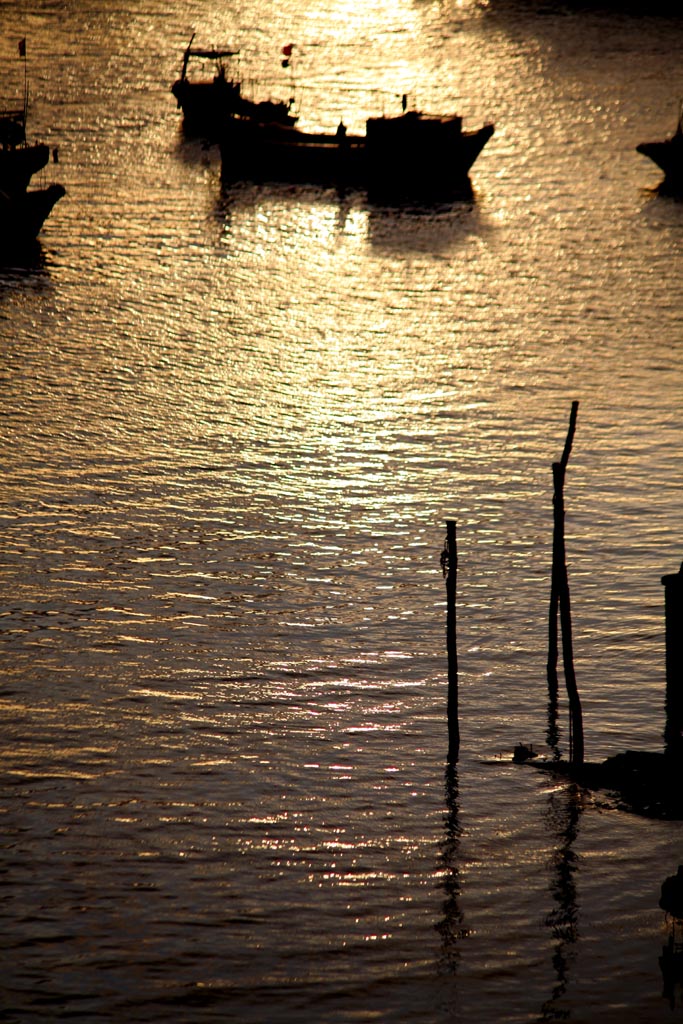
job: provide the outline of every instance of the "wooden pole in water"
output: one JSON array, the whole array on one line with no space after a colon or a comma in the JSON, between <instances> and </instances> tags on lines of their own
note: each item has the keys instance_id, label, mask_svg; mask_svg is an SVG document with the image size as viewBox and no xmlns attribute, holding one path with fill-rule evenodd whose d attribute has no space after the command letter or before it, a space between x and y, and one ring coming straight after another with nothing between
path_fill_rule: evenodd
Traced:
<instances>
[{"instance_id":1,"label":"wooden pole in water","mask_svg":"<svg viewBox=\"0 0 683 1024\"><path fill-rule=\"evenodd\" d=\"M558 739L557 719L558 715L558 694L559 690L557 666L558 662L558 635L559 589L558 569L559 561L558 548L560 540L557 525L557 511L555 507L555 485L554 487L553 506L554 522L551 573L551 583L548 630L547 681L548 687L548 731L547 738L549 746L556 750Z\"/></svg>"},{"instance_id":2,"label":"wooden pole in water","mask_svg":"<svg viewBox=\"0 0 683 1024\"><path fill-rule=\"evenodd\" d=\"M584 760L584 745L582 711L573 662L573 647L571 615L564 531L565 514L564 497L564 484L567 465L572 446L579 402L573 401L568 432L562 457L559 463L552 463L554 488L553 499L554 521L550 621L549 634L548 673L549 688L552 700L552 678L554 673L555 695L557 691L557 611L559 607L565 681L569 701L570 723L570 762L580 765Z\"/></svg>"},{"instance_id":3,"label":"wooden pole in water","mask_svg":"<svg viewBox=\"0 0 683 1024\"><path fill-rule=\"evenodd\" d=\"M664 735L667 755L683 763L683 563L677 574L669 574L662 577L662 583L665 588L665 631L666 653L666 723Z\"/></svg>"},{"instance_id":4,"label":"wooden pole in water","mask_svg":"<svg viewBox=\"0 0 683 1024\"><path fill-rule=\"evenodd\" d=\"M447 605L447 618L446 631L448 662L448 689L447 710L449 743L448 748L448 762L453 763L458 760L460 739L458 713L458 667L456 637L456 604L457 558L456 523L452 520L447 520L447 529L446 544L441 556L441 563L446 583Z\"/></svg>"},{"instance_id":5,"label":"wooden pole in water","mask_svg":"<svg viewBox=\"0 0 683 1024\"><path fill-rule=\"evenodd\" d=\"M575 431L578 408L578 402L574 401L572 405L568 433L560 463L553 464L554 495L553 497L554 519L550 604L549 615L549 637L547 667L548 686L551 699L557 700L558 684L557 666L558 658L558 623L559 597L562 569L565 563L564 544L564 529L563 516L559 516L556 498L558 491L555 475L555 465L559 468L560 495L562 495L566 468L571 450ZM560 505L564 501L561 496Z\"/></svg>"}]
</instances>

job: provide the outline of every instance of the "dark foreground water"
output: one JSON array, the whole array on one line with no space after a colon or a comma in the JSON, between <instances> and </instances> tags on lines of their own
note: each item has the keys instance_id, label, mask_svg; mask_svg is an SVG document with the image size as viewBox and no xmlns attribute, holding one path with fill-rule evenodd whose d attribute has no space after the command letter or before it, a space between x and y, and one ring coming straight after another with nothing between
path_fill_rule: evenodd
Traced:
<instances>
[{"instance_id":1,"label":"dark foreground water","mask_svg":"<svg viewBox=\"0 0 683 1024\"><path fill-rule=\"evenodd\" d=\"M653 194L659 172L634 150L638 142L670 133L677 117L683 23L678 19L503 2L254 3L11 0L0 5L1 102L14 102L24 86L16 41L26 36L32 101L30 130L59 148L59 163L43 174L67 186L29 266L0 268L2 683L2 1005L5 1021L260 1022L664 1022L680 1019L683 991L664 999L659 957L667 934L658 888L683 860L683 825L641 819L509 760L519 740L545 748L545 655L551 536L551 464L562 452L572 399L581 402L567 485L567 538L578 678L590 760L635 747L661 750L664 719L663 573L676 572L683 556L682 314L683 205ZM474 167L475 202L430 210L387 209L311 187L241 185L221 193L217 152L183 140L170 88L193 30L199 45L241 45L243 74L286 96L294 84L304 127L360 129L367 114L397 110L402 92L427 111L462 113L469 128L493 119L497 131ZM438 561L448 517L458 520L461 755L456 774L445 775L445 591ZM280 68L280 48L295 43L294 82ZM566 708L560 710L560 748L567 752Z\"/></svg>"}]
</instances>

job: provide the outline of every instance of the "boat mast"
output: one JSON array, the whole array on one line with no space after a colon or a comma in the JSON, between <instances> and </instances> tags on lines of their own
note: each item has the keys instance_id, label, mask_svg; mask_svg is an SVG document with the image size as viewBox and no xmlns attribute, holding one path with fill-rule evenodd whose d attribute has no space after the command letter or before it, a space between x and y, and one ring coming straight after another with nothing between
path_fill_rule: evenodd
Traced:
<instances>
[{"instance_id":1,"label":"boat mast","mask_svg":"<svg viewBox=\"0 0 683 1024\"><path fill-rule=\"evenodd\" d=\"M24 134L26 129L29 95L28 87L27 68L26 41L25 37L19 41L18 45L19 57L23 60L24 70L24 92L23 115L23 124Z\"/></svg>"},{"instance_id":2,"label":"boat mast","mask_svg":"<svg viewBox=\"0 0 683 1024\"><path fill-rule=\"evenodd\" d=\"M193 33L191 37L190 41L184 53L183 63L181 75L181 80L185 79L188 64L191 53L191 49L192 43L195 37L196 33Z\"/></svg>"}]
</instances>

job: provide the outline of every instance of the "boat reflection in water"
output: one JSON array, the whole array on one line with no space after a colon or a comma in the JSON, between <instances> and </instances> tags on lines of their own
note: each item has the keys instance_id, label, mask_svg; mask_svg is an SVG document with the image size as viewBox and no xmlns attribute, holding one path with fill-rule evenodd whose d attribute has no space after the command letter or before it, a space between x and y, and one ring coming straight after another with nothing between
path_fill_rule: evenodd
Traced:
<instances>
[{"instance_id":1,"label":"boat reflection in water","mask_svg":"<svg viewBox=\"0 0 683 1024\"><path fill-rule=\"evenodd\" d=\"M399 116L367 119L365 135L350 135L341 123L334 135L309 133L296 128L272 124L264 125L247 118L229 118L224 125L220 145L223 181L279 181L321 184L341 189L354 188L366 189L371 197L387 200L415 199L437 201L471 194L470 169L494 132L494 125L487 124L475 131L463 131L461 118L456 115L447 117L429 116L417 111L404 112Z\"/></svg>"}]
</instances>

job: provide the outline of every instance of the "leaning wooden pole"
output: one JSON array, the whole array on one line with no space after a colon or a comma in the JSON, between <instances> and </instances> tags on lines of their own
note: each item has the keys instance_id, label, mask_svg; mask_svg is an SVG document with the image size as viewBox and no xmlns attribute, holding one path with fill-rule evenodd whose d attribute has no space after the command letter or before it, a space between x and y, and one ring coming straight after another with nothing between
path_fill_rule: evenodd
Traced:
<instances>
[{"instance_id":1,"label":"leaning wooden pole","mask_svg":"<svg viewBox=\"0 0 683 1024\"><path fill-rule=\"evenodd\" d=\"M556 685L557 643L557 612L559 608L565 681L569 703L570 725L570 762L580 765L584 760L584 745L582 711L573 662L573 643L564 528L565 520L564 485L567 465L572 446L579 403L575 400L572 404L568 433L562 457L559 463L553 463L553 480L554 484L553 503L554 516L553 555L549 641L548 672L549 690L551 686L551 670L554 665Z\"/></svg>"},{"instance_id":2,"label":"leaning wooden pole","mask_svg":"<svg viewBox=\"0 0 683 1024\"><path fill-rule=\"evenodd\" d=\"M547 741L549 746L559 755L557 748L558 740L558 726L559 690L557 664L558 666L558 626L559 604L559 588L558 567L560 560L558 552L559 536L557 525L557 512L553 501L554 522L551 573L551 583L548 630L547 680L548 690L548 720Z\"/></svg>"},{"instance_id":3,"label":"leaning wooden pole","mask_svg":"<svg viewBox=\"0 0 683 1024\"><path fill-rule=\"evenodd\" d=\"M562 571L565 566L564 535L564 514L558 515L560 510L555 500L558 490L555 475L555 465L559 466L560 502L562 506L565 472L574 439L579 401L573 401L571 411L568 432L562 456L559 464L553 464L554 497L553 501L554 515L554 523L549 620L549 636L547 666L547 675L550 700L556 702L558 693L558 677L557 673L558 653L558 623L559 599Z\"/></svg>"},{"instance_id":4,"label":"leaning wooden pole","mask_svg":"<svg viewBox=\"0 0 683 1024\"><path fill-rule=\"evenodd\" d=\"M460 742L458 704L458 666L456 636L456 605L457 557L456 522L448 519L446 543L441 559L442 567L446 583L447 605L447 614L446 631L448 662L448 689L447 708L448 730L448 762L453 763L458 760Z\"/></svg>"},{"instance_id":5,"label":"leaning wooden pole","mask_svg":"<svg viewBox=\"0 0 683 1024\"><path fill-rule=\"evenodd\" d=\"M554 524L553 537L551 575L551 584L548 629L547 677L549 704L557 713L558 693L558 634L559 592L558 566L560 561L558 551L560 540L557 522L558 517L555 500L555 486L554 484L553 501Z\"/></svg>"}]
</instances>

